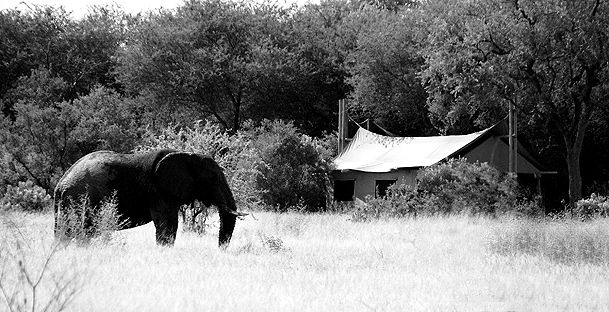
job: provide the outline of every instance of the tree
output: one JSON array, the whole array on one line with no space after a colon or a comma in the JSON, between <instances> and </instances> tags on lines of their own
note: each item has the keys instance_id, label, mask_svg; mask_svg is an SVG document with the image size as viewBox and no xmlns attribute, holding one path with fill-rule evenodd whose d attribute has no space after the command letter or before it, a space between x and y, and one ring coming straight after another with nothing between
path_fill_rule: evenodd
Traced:
<instances>
[{"instance_id":1,"label":"tree","mask_svg":"<svg viewBox=\"0 0 609 312\"><path fill-rule=\"evenodd\" d=\"M0 10L0 98L4 104L3 109L4 114L11 114L12 106L20 99L6 96L18 83L20 77L28 77L33 70L44 68L53 76L61 77L67 84L61 99L71 100L88 93L97 84L117 88L112 72L115 66L115 56L117 48L124 40L124 31L122 25L123 13L110 7L93 7L89 14L80 20L74 21L62 7L32 6L28 11L8 10Z\"/></svg>"},{"instance_id":2,"label":"tree","mask_svg":"<svg viewBox=\"0 0 609 312\"><path fill-rule=\"evenodd\" d=\"M290 108L300 114L294 123L308 133L317 136L326 131L336 129L336 125L338 109L338 101L347 97L351 89L346 80L349 75L347 68L348 55L357 45L357 34L365 28L358 18L358 6L351 1L340 0L323 1L318 4L309 4L297 10L292 16L289 37L290 47L309 69L301 84L298 94L292 98ZM286 115L285 120L293 117Z\"/></svg>"},{"instance_id":3,"label":"tree","mask_svg":"<svg viewBox=\"0 0 609 312\"><path fill-rule=\"evenodd\" d=\"M4 117L0 120L0 158L8 167L0 170L11 170L25 179L31 179L38 185L48 190L52 189L62 173L75 161L83 155L98 149L109 149L121 152L130 151L135 145L143 126L138 115L141 106L136 99L122 98L116 92L100 86L89 94L68 102L62 100L62 96L70 87L61 77L53 76L48 69L33 70L31 76L21 78L15 88L11 89L10 96L19 99L14 106L14 118ZM0 172L0 177L6 175Z\"/></svg>"},{"instance_id":4,"label":"tree","mask_svg":"<svg viewBox=\"0 0 609 312\"><path fill-rule=\"evenodd\" d=\"M158 103L173 111L177 109L197 118L213 117L226 128L237 131L246 113L263 108L255 105L255 98L260 98L260 94L271 95L266 88L282 71L292 65L294 59L279 45L277 31L283 10L274 6L256 5L220 0L189 1L174 11L162 11L150 14L133 22L131 28L132 35L121 56L119 73L122 81L132 93L147 91L154 95Z\"/></svg>"},{"instance_id":5,"label":"tree","mask_svg":"<svg viewBox=\"0 0 609 312\"><path fill-rule=\"evenodd\" d=\"M412 14L395 13L370 7L365 7L359 11L362 20L368 20L367 25L359 34L357 42L357 48L352 50L348 60L350 76L347 80L353 88L352 96L352 111L358 111L361 119L370 118L376 120L387 129L397 134L411 136L429 135L434 132L429 120L426 105L427 95L418 75L425 61L419 52L420 46L417 41L415 28L416 24Z\"/></svg>"},{"instance_id":6,"label":"tree","mask_svg":"<svg viewBox=\"0 0 609 312\"><path fill-rule=\"evenodd\" d=\"M69 148L66 127L69 123L70 117L61 113L61 107L62 96L68 88L68 84L62 79L51 75L49 70L42 69L33 71L31 76L21 78L15 88L11 90L11 96L19 100L13 106L15 118L3 117L0 123L0 152L4 157L9 156L8 163L17 164L12 166L22 176L32 180L38 185L48 190L52 187L53 181L57 179L61 168L67 168L69 161L66 157Z\"/></svg>"},{"instance_id":7,"label":"tree","mask_svg":"<svg viewBox=\"0 0 609 312\"><path fill-rule=\"evenodd\" d=\"M426 69L423 74L430 96L429 103L438 123L447 128L466 118L481 123L498 118L497 113L504 113L510 103L518 109L520 120L532 123L549 120L553 128L560 134L569 176L569 197L571 205L582 196L580 157L587 127L601 106L607 105L606 101L609 65L609 43L606 30L609 26L609 4L598 1L562 1L520 0L467 1L453 0L449 1L430 1L426 3L423 13L427 18L429 44L426 52Z\"/></svg>"},{"instance_id":8,"label":"tree","mask_svg":"<svg viewBox=\"0 0 609 312\"><path fill-rule=\"evenodd\" d=\"M51 70L61 68L63 51L70 49L61 38L72 22L69 18L69 14L60 8L42 7L36 6L28 12L8 9L0 11L0 98L4 98L5 94L18 83L19 77L28 76L33 69L44 67ZM8 102L4 99L5 105L3 109L7 112L15 101Z\"/></svg>"}]
</instances>

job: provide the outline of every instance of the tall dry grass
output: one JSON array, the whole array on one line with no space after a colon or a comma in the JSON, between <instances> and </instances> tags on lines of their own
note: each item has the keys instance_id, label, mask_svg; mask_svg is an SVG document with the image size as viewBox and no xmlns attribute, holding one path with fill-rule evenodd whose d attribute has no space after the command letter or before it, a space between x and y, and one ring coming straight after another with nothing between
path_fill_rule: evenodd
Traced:
<instances>
[{"instance_id":1,"label":"tall dry grass","mask_svg":"<svg viewBox=\"0 0 609 312\"><path fill-rule=\"evenodd\" d=\"M523 219L513 220L495 228L494 236L490 243L491 249L505 255L511 255L526 254L543 257L555 262L573 265L591 263L589 264L609 265L609 220L602 218L584 222L575 219L553 220L537 219L539 220Z\"/></svg>"},{"instance_id":2,"label":"tall dry grass","mask_svg":"<svg viewBox=\"0 0 609 312\"><path fill-rule=\"evenodd\" d=\"M558 262L535 253L499 252L493 245L499 234L519 226L518 221L454 216L372 221L365 223L354 223L345 215L318 215L256 213L238 223L231 244L225 252L217 249L217 223L211 224L211 230L204 236L180 232L173 248L156 247L152 224L116 233L107 243L95 242L88 246L70 245L56 254L55 265L66 273L79 271L85 280L81 290L68 307L69 311L395 311L601 311L609 308L609 266L602 262ZM28 244L48 246L52 243L52 218L48 215L30 215L17 218ZM32 250L27 256L37 260L41 255ZM7 228L0 228L0 235L7 236ZM604 231L600 222L597 230ZM209 220L218 220L213 214Z\"/></svg>"}]
</instances>

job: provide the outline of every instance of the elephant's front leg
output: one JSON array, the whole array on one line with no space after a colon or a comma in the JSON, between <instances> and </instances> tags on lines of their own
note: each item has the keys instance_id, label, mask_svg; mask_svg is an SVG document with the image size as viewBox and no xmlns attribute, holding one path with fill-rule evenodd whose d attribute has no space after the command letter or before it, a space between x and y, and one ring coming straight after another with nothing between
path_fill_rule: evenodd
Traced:
<instances>
[{"instance_id":1,"label":"elephant's front leg","mask_svg":"<svg viewBox=\"0 0 609 312\"><path fill-rule=\"evenodd\" d=\"M167 246L173 246L176 236L178 225L178 207L174 207L165 203L160 203L151 209L151 215L156 231L156 240L158 245Z\"/></svg>"}]
</instances>

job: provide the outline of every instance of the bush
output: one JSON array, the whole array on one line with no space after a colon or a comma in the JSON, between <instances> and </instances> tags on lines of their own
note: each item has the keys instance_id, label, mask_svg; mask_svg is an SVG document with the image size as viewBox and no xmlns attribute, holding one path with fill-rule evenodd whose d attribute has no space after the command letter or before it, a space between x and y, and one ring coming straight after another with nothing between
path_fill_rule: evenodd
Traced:
<instances>
[{"instance_id":1,"label":"bush","mask_svg":"<svg viewBox=\"0 0 609 312\"><path fill-rule=\"evenodd\" d=\"M94 238L98 238L104 241L108 241L112 233L122 228L124 221L122 222L117 210L116 194L103 201L98 207L91 206L88 196L83 196L78 200L65 202L61 203L61 208L59 212L56 216L55 233L56 237L62 240L74 240L82 242L87 242Z\"/></svg>"},{"instance_id":2,"label":"bush","mask_svg":"<svg viewBox=\"0 0 609 312\"><path fill-rule=\"evenodd\" d=\"M329 150L324 139L315 139L299 133L291 123L285 123L278 121L271 122L265 121L260 127L251 129L249 135L253 137L254 145L259 152L261 160L257 165L259 173L256 179L256 186L261 192L264 202L279 211L297 210L312 212L326 210L330 187L329 171L331 159Z\"/></svg>"},{"instance_id":3,"label":"bush","mask_svg":"<svg viewBox=\"0 0 609 312\"><path fill-rule=\"evenodd\" d=\"M418 185L414 188L406 184L396 184L389 187L385 196L378 198L368 197L365 204L355 205L352 214L352 219L356 221L366 221L371 219L387 217L395 217L460 213L493 215L499 213L511 213L529 215L534 215L540 213L536 203L519 199L516 182L486 163L470 163L463 159L451 159L451 160L421 169L417 176Z\"/></svg>"},{"instance_id":4,"label":"bush","mask_svg":"<svg viewBox=\"0 0 609 312\"><path fill-rule=\"evenodd\" d=\"M199 121L190 127L168 126L157 132L149 130L145 133L142 142L134 151L139 152L167 148L209 155L222 167L232 191L237 205L240 209L249 210L254 210L259 208L261 201L261 192L255 187L255 178L259 174L256 165L259 161L259 157L251 145L251 140L240 133L231 135L221 129L218 125L208 121ZM181 216L184 226L184 230L197 232L201 233L205 231L205 223L207 212L201 213L201 209L193 205L186 205L181 208Z\"/></svg>"},{"instance_id":5,"label":"bush","mask_svg":"<svg viewBox=\"0 0 609 312\"><path fill-rule=\"evenodd\" d=\"M385 196L376 198L371 196L367 197L365 203L362 201L355 204L352 211L352 221L369 221L373 219L386 218L397 218L409 216L426 215L432 215L443 212L436 203L438 200L437 196L433 194L425 194L420 192L415 188L407 184L394 184L388 188Z\"/></svg>"},{"instance_id":6,"label":"bush","mask_svg":"<svg viewBox=\"0 0 609 312\"><path fill-rule=\"evenodd\" d=\"M605 217L609 215L609 198L599 195L593 193L590 197L586 199L582 199L577 202L574 212L575 216L581 219L589 219L597 217Z\"/></svg>"},{"instance_id":7,"label":"bush","mask_svg":"<svg viewBox=\"0 0 609 312\"><path fill-rule=\"evenodd\" d=\"M51 206L52 202L51 196L42 188L34 184L31 180L24 182L19 182L17 186L7 186L6 192L0 200L0 209L7 210L13 210L32 211L39 212L45 210Z\"/></svg>"},{"instance_id":8,"label":"bush","mask_svg":"<svg viewBox=\"0 0 609 312\"><path fill-rule=\"evenodd\" d=\"M486 163L471 163L464 159L450 159L450 160L427 167L421 170L417 176L418 183L417 190L424 196L435 196L431 202L437 212L450 213L464 212L474 214L493 214L497 212L507 212L517 204L517 183L506 174L499 171Z\"/></svg>"},{"instance_id":9,"label":"bush","mask_svg":"<svg viewBox=\"0 0 609 312\"><path fill-rule=\"evenodd\" d=\"M159 132L147 131L141 144L135 151L145 151L153 149L168 148L207 154L214 158L223 169L236 200L238 207L252 210L261 208L263 202L276 210L285 211L292 209L307 211L315 211L324 210L329 197L329 169L334 141L331 137L316 139L300 134L291 123L267 120L258 125L246 123L243 129L232 135L222 130L218 125L208 121L199 121L191 127L166 127ZM195 219L195 211L189 207L183 207L184 211L183 218L191 220Z\"/></svg>"},{"instance_id":10,"label":"bush","mask_svg":"<svg viewBox=\"0 0 609 312\"><path fill-rule=\"evenodd\" d=\"M206 224L207 220L209 216L209 210L205 206L200 203L196 203L189 205L183 205L180 209L180 216L182 220L182 231L193 232L199 234L205 234L207 230L210 225Z\"/></svg>"}]
</instances>

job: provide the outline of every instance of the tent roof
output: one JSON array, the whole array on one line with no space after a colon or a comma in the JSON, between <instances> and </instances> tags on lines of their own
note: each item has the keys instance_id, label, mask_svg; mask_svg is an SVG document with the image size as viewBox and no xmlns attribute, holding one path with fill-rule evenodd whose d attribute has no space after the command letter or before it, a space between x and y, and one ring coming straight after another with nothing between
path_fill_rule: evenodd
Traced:
<instances>
[{"instance_id":1,"label":"tent roof","mask_svg":"<svg viewBox=\"0 0 609 312\"><path fill-rule=\"evenodd\" d=\"M437 136L425 137L390 137L373 133L362 128L358 129L352 140L345 149L335 158L334 163L337 170L355 170L369 172L388 172L394 169L401 168L420 167L429 166L456 154L467 147L493 128L491 127L475 133L464 135Z\"/></svg>"}]
</instances>

